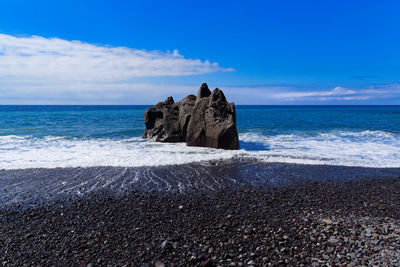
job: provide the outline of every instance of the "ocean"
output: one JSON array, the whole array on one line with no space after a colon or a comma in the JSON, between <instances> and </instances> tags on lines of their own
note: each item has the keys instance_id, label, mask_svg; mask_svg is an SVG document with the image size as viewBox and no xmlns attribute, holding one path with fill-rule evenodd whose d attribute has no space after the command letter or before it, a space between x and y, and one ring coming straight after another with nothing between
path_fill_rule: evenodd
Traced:
<instances>
[{"instance_id":1,"label":"ocean","mask_svg":"<svg viewBox=\"0 0 400 267\"><path fill-rule=\"evenodd\" d=\"M147 106L0 106L0 169L113 166L124 167L155 166L177 164L214 160L239 159L250 159L265 162L270 162L375 167L400 167L400 106L237 106L237 123L241 149L237 151L228 151L204 148L187 147L183 144L163 144L141 139L144 129L143 114Z\"/></svg>"},{"instance_id":2,"label":"ocean","mask_svg":"<svg viewBox=\"0 0 400 267\"><path fill-rule=\"evenodd\" d=\"M174 144L158 143L140 138L144 130L143 114L147 106L0 106L0 188L4 189L0 197L0 203L18 202L24 199L36 199L50 192L54 195L72 194L79 195L105 188L123 189L130 188L185 190L189 188L207 188L211 190L231 184L268 184L277 185L284 181L304 176L311 179L337 179L346 175L350 178L389 175L398 176L400 164L400 106L239 106L237 108L237 124L240 142L240 150L236 151L189 147L182 143Z\"/></svg>"}]
</instances>

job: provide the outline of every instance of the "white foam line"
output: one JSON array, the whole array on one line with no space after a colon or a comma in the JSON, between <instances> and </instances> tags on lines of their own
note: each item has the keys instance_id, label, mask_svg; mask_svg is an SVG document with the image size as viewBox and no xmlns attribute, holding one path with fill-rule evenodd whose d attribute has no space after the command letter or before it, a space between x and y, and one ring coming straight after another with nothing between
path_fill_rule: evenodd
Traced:
<instances>
[{"instance_id":1,"label":"white foam line","mask_svg":"<svg viewBox=\"0 0 400 267\"><path fill-rule=\"evenodd\" d=\"M231 151L206 148L186 147L183 143L173 144L165 144L146 141L138 137L121 140L105 139L91 139L85 140L57 137L35 138L28 136L23 137L15 136L0 136L0 169L50 168L63 167L96 167L103 166L126 167L159 166L231 159L253 159L265 162L274 162L321 165L331 165L377 167L400 167L400 135L381 131L345 132L338 131L318 134L296 134L268 136L256 133L246 133L239 135L242 142L242 149L237 151ZM260 147L267 147L268 149L252 151ZM157 181L152 181L157 185Z\"/></svg>"}]
</instances>

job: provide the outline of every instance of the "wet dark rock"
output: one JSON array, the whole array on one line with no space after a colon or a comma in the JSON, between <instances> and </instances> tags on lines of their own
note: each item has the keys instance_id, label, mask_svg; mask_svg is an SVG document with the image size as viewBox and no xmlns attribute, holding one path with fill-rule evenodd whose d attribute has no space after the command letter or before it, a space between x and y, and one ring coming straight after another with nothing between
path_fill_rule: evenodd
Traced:
<instances>
[{"instance_id":1,"label":"wet dark rock","mask_svg":"<svg viewBox=\"0 0 400 267\"><path fill-rule=\"evenodd\" d=\"M164 102L160 102L156 105L147 109L144 115L144 119L146 127L143 137L150 139L154 139L159 142L181 142L181 131L179 121L179 105L175 103L172 97L168 97Z\"/></svg>"},{"instance_id":2,"label":"wet dark rock","mask_svg":"<svg viewBox=\"0 0 400 267\"><path fill-rule=\"evenodd\" d=\"M208 147L226 149L239 149L239 142L236 124L236 113L234 103L228 103L223 92L217 88L211 93L206 83L202 83L197 96L189 95L177 103L175 103L172 97L168 97L165 101L147 109L144 115L146 128L143 138L153 139L160 142L186 142L188 146L193 146Z\"/></svg>"},{"instance_id":3,"label":"wet dark rock","mask_svg":"<svg viewBox=\"0 0 400 267\"><path fill-rule=\"evenodd\" d=\"M236 113L234 103L228 103L223 93L220 89L216 88L209 96L205 97L204 89L200 88L198 96L194 107L193 114L189 123L186 138L188 146L193 146L208 147L226 149L239 149L239 142L236 124Z\"/></svg>"}]
</instances>

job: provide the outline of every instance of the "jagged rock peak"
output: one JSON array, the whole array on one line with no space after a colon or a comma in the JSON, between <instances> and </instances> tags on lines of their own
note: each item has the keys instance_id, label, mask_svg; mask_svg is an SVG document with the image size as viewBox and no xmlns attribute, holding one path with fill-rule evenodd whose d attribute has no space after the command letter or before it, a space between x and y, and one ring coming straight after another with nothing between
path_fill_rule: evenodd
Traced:
<instances>
[{"instance_id":1,"label":"jagged rock peak","mask_svg":"<svg viewBox=\"0 0 400 267\"><path fill-rule=\"evenodd\" d=\"M211 92L208 87L207 83L203 83L199 89L198 92L197 98L199 99L210 96L211 94Z\"/></svg>"}]
</instances>

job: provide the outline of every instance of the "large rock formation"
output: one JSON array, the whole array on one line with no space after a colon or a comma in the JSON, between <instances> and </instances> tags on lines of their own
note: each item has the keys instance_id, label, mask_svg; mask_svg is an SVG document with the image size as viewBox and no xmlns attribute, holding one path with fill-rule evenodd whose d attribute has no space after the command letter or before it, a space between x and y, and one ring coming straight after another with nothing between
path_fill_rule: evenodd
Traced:
<instances>
[{"instance_id":1,"label":"large rock formation","mask_svg":"<svg viewBox=\"0 0 400 267\"><path fill-rule=\"evenodd\" d=\"M172 97L168 97L164 102L160 102L156 105L152 107L147 109L144 115L144 119L146 127L143 137L146 138L155 138L156 141L163 142L181 142L181 134L179 122L179 107L174 101Z\"/></svg>"},{"instance_id":2,"label":"large rock formation","mask_svg":"<svg viewBox=\"0 0 400 267\"><path fill-rule=\"evenodd\" d=\"M239 144L238 135L236 127L236 115L234 103L228 103L222 91L217 88L212 92L208 88L207 84L203 83L199 89L197 97L193 95L188 96L177 103L170 97L154 106L147 109L144 116L145 120L146 130L143 137L162 142L186 142L188 146L192 146L209 147L227 149L239 149Z\"/></svg>"},{"instance_id":3,"label":"large rock formation","mask_svg":"<svg viewBox=\"0 0 400 267\"><path fill-rule=\"evenodd\" d=\"M189 123L187 133L187 146L202 146L226 149L239 149L239 144L238 135L236 127L236 115L234 103L228 103L222 91L217 88L211 93L207 88L208 92L204 95L204 90L200 89L194 108L192 117Z\"/></svg>"}]
</instances>

